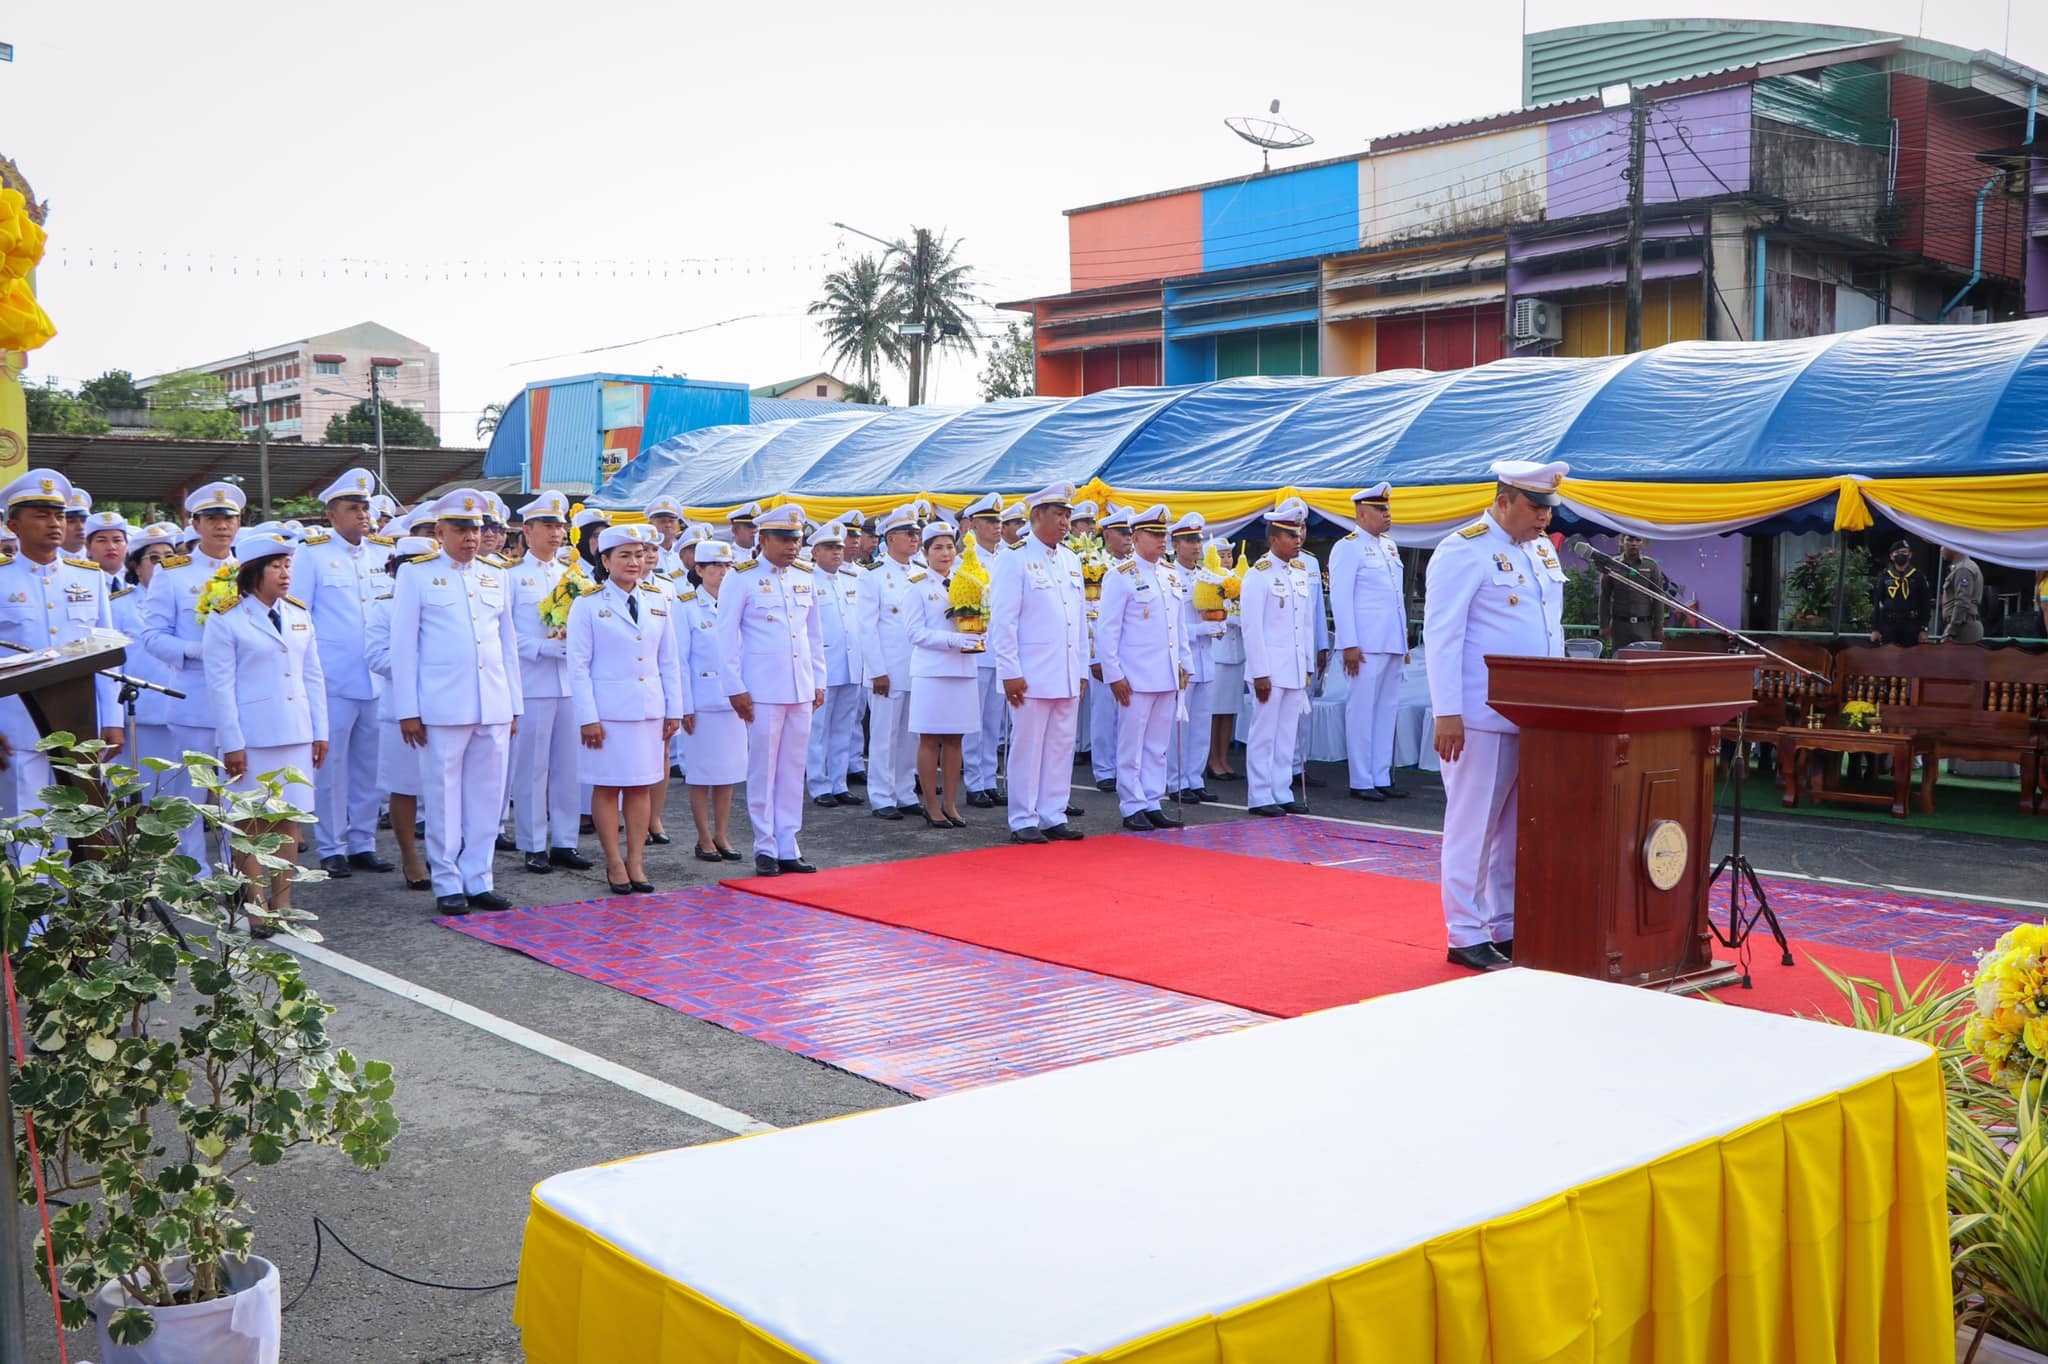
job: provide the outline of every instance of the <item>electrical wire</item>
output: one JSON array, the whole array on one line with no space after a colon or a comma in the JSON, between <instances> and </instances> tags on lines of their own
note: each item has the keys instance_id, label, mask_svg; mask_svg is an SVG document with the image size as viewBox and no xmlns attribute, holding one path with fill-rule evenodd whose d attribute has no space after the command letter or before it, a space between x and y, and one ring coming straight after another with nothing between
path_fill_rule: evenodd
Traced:
<instances>
[{"instance_id":1,"label":"electrical wire","mask_svg":"<svg viewBox=\"0 0 2048 1364\"><path fill-rule=\"evenodd\" d=\"M315 1232L315 1246L312 1267L305 1282L281 1310L281 1314L290 1312L314 1286L321 1268L323 1240L331 1238L342 1251L367 1268L409 1285L444 1291L471 1293L492 1292L515 1286L518 1281L517 1277L496 1283L480 1285L462 1285L439 1283L410 1276L377 1263L352 1249L324 1219L316 1214L312 1219Z\"/></svg>"}]
</instances>

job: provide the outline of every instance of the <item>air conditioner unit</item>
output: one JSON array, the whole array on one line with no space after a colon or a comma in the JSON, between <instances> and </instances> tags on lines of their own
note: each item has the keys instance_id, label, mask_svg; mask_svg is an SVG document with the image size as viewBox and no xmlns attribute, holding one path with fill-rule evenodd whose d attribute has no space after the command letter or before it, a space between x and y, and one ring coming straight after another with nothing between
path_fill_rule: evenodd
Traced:
<instances>
[{"instance_id":1,"label":"air conditioner unit","mask_svg":"<svg viewBox=\"0 0 2048 1364\"><path fill-rule=\"evenodd\" d=\"M1546 341L1558 341L1562 339L1562 316L1557 306L1547 300L1536 298L1518 298L1514 303L1511 338L1518 345Z\"/></svg>"}]
</instances>

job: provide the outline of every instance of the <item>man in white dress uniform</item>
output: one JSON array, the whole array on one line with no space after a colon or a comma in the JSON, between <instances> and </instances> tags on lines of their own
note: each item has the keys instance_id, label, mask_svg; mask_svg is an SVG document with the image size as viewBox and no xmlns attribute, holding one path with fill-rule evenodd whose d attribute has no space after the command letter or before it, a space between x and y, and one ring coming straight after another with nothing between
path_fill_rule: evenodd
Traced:
<instances>
[{"instance_id":1,"label":"man in white dress uniform","mask_svg":"<svg viewBox=\"0 0 2048 1364\"><path fill-rule=\"evenodd\" d=\"M1344 709L1350 796L1371 803L1406 797L1407 792L1392 782L1394 731L1402 670L1407 657L1407 626L1404 571L1399 549L1390 535L1389 483L1383 481L1355 494L1353 511L1359 528L1339 541L1331 553L1330 586L1336 641L1350 685Z\"/></svg>"},{"instance_id":2,"label":"man in white dress uniform","mask_svg":"<svg viewBox=\"0 0 2048 1364\"><path fill-rule=\"evenodd\" d=\"M863 671L858 607L863 586L861 574L845 568L845 530L836 519L823 526L809 538L816 603L823 638L825 702L813 719L806 762L807 787L813 803L824 809L863 803L848 791L848 775L853 749L858 738Z\"/></svg>"},{"instance_id":3,"label":"man in white dress uniform","mask_svg":"<svg viewBox=\"0 0 2048 1364\"><path fill-rule=\"evenodd\" d=\"M1085 598L1079 559L1064 544L1075 490L1063 483L1042 490L1029 498L1030 533L1022 545L1000 556L992 572L988 637L1012 719L1007 818L1013 843L1080 840L1085 835L1066 824L1071 788L1075 727L1085 668Z\"/></svg>"},{"instance_id":4,"label":"man in white dress uniform","mask_svg":"<svg viewBox=\"0 0 2048 1364\"><path fill-rule=\"evenodd\" d=\"M377 781L379 679L369 670L365 645L370 603L392 587L383 570L391 547L371 536L370 498L375 494L375 478L365 469L353 467L321 493L331 530L307 533L295 558L293 583L309 606L326 689L328 759L315 771L316 835L322 869L331 877L346 878L356 870L387 873L395 867L376 853L376 818L381 796Z\"/></svg>"},{"instance_id":5,"label":"man in white dress uniform","mask_svg":"<svg viewBox=\"0 0 2048 1364\"><path fill-rule=\"evenodd\" d=\"M1108 699L1098 647L1101 602L1088 608L1090 678L1096 685L1084 692L1085 700L1080 709L1080 719L1088 725L1090 767L1097 791L1114 791L1117 786L1118 733L1123 709ZM1132 509L1112 506L1102 514L1098 523L1104 550L1112 570L1132 557Z\"/></svg>"},{"instance_id":6,"label":"man in white dress uniform","mask_svg":"<svg viewBox=\"0 0 2048 1364\"><path fill-rule=\"evenodd\" d=\"M505 911L511 904L495 892L492 859L504 800L509 742L523 708L517 639L512 619L510 571L479 558L487 500L473 489L457 489L434 502L431 511L440 552L398 573L392 602L391 645L393 708L405 743L422 749L420 802L426 825L426 851L438 910L459 916L473 908Z\"/></svg>"},{"instance_id":7,"label":"man in white dress uniform","mask_svg":"<svg viewBox=\"0 0 2048 1364\"><path fill-rule=\"evenodd\" d=\"M587 870L593 863L576 849L580 820L580 734L567 685L567 638L550 636L539 609L569 569L558 555L567 538L568 499L560 490L544 492L521 508L525 556L507 569L524 709L510 744L509 784L514 810L515 843L528 873L547 874L556 866Z\"/></svg>"},{"instance_id":8,"label":"man in white dress uniform","mask_svg":"<svg viewBox=\"0 0 2048 1364\"><path fill-rule=\"evenodd\" d=\"M1498 482L1494 504L1479 520L1443 539L1427 567L1424 640L1446 803L1440 878L1450 961L1478 971L1509 966L1513 940L1518 772L1518 727L1488 704L1487 654L1562 657L1565 571L1545 533L1568 464L1501 461L1491 467Z\"/></svg>"},{"instance_id":9,"label":"man in white dress uniform","mask_svg":"<svg viewBox=\"0 0 2048 1364\"><path fill-rule=\"evenodd\" d=\"M863 677L869 692L869 739L866 765L868 802L875 817L894 821L919 808L914 792L916 742L909 729L912 598L910 575L918 570L912 560L921 539L914 509L905 505L890 513L882 522L883 557L860 578L857 618L860 623Z\"/></svg>"},{"instance_id":10,"label":"man in white dress uniform","mask_svg":"<svg viewBox=\"0 0 2048 1364\"><path fill-rule=\"evenodd\" d=\"M734 548L734 568L755 560L759 555L757 518L762 514L758 503L750 502L732 510L727 518L729 532Z\"/></svg>"},{"instance_id":11,"label":"man in white dress uniform","mask_svg":"<svg viewBox=\"0 0 2048 1364\"><path fill-rule=\"evenodd\" d=\"M1193 603L1196 584L1205 580L1220 588L1224 576L1202 566L1206 526L1205 517L1190 511L1176 521L1171 534L1172 571L1181 585L1182 620L1188 643L1189 679L1184 694L1187 714L1169 761L1168 787L1183 803L1200 803L1214 798L1205 786L1212 714L1215 709L1213 647L1225 634L1226 622L1203 620Z\"/></svg>"},{"instance_id":12,"label":"man in white dress uniform","mask_svg":"<svg viewBox=\"0 0 2048 1364\"><path fill-rule=\"evenodd\" d=\"M1006 549L1015 549L1022 546L1028 535L1028 524L1029 510L1023 501L1008 505L1003 512L1000 529L1003 544Z\"/></svg>"},{"instance_id":13,"label":"man in white dress uniform","mask_svg":"<svg viewBox=\"0 0 2048 1364\"><path fill-rule=\"evenodd\" d=\"M998 802L995 791L999 755L1004 733L1006 711L993 653L985 648L975 654L979 727L963 736L963 780L969 804L979 808L994 808ZM971 534L982 569L990 574L1003 545L1001 533L1001 495L990 493L970 503L962 512L961 531Z\"/></svg>"},{"instance_id":14,"label":"man in white dress uniform","mask_svg":"<svg viewBox=\"0 0 2048 1364\"><path fill-rule=\"evenodd\" d=\"M1180 577L1163 561L1169 530L1167 507L1157 505L1132 515L1133 554L1104 576L1096 630L1097 652L1105 685L1097 690L1098 702L1118 709L1116 766L1119 806L1124 828L1137 833L1180 827L1182 822L1161 810L1177 722L1185 722L1182 700L1191 669L1184 614L1185 602Z\"/></svg>"},{"instance_id":15,"label":"man in white dress uniform","mask_svg":"<svg viewBox=\"0 0 2048 1364\"><path fill-rule=\"evenodd\" d=\"M1246 573L1240 599L1246 675L1251 684L1254 706L1246 748L1249 811L1262 817L1307 812L1307 805L1292 796L1293 757L1301 718L1308 706L1308 688L1313 678L1316 631L1312 614L1320 597L1309 558L1301 550L1309 510L1300 498L1287 498L1265 515L1269 549Z\"/></svg>"},{"instance_id":16,"label":"man in white dress uniform","mask_svg":"<svg viewBox=\"0 0 2048 1364\"><path fill-rule=\"evenodd\" d=\"M805 759L814 712L824 701L825 656L813 571L796 564L805 516L800 506L786 504L758 517L759 557L733 570L722 590L714 635L725 692L737 717L748 727L748 813L754 832L756 874L812 873L817 869L803 859L797 842L803 819Z\"/></svg>"}]
</instances>

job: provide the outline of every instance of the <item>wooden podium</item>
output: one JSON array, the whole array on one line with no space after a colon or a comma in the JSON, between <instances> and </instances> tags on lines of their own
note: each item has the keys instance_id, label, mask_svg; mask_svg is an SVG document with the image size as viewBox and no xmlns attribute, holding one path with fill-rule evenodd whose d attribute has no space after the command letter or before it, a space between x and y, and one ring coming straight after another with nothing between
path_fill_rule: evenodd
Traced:
<instances>
[{"instance_id":1,"label":"wooden podium","mask_svg":"<svg viewBox=\"0 0 2048 1364\"><path fill-rule=\"evenodd\" d=\"M1737 655L1647 653L1602 660L1489 656L1490 704L1520 727L1514 964L1601 980L1663 988L1704 989L1734 981L1739 973L1713 962L1707 919L1717 727L1752 705L1755 658Z\"/></svg>"},{"instance_id":2,"label":"wooden podium","mask_svg":"<svg viewBox=\"0 0 2048 1364\"><path fill-rule=\"evenodd\" d=\"M65 648L55 658L0 668L0 696L19 695L40 737L59 732L69 732L81 740L97 738L100 732L95 675L105 669L119 669L126 659L125 646L78 643ZM119 760L133 765L132 755L122 754ZM0 664L11 662L13 656L0 654Z\"/></svg>"}]
</instances>

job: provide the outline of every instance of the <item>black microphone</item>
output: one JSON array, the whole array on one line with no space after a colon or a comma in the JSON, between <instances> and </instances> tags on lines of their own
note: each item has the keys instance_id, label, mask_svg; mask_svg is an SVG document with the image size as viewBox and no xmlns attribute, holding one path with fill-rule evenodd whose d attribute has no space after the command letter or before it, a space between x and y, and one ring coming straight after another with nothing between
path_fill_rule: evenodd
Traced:
<instances>
[{"instance_id":1,"label":"black microphone","mask_svg":"<svg viewBox=\"0 0 2048 1364\"><path fill-rule=\"evenodd\" d=\"M1625 561L1593 546L1583 539L1578 539L1568 543L1569 550L1596 566L1611 569L1631 577L1642 578L1641 574Z\"/></svg>"}]
</instances>

